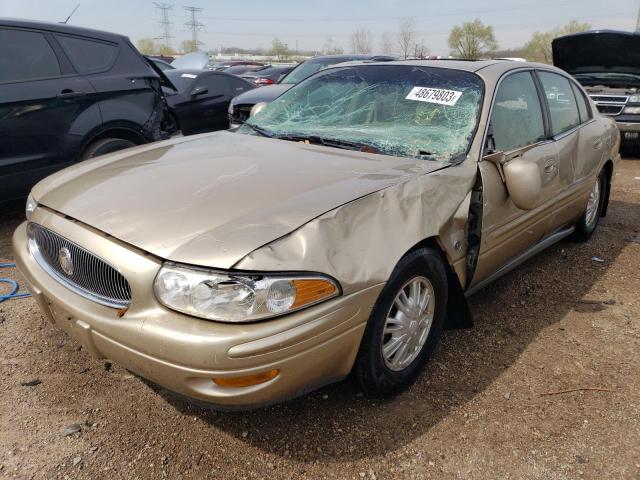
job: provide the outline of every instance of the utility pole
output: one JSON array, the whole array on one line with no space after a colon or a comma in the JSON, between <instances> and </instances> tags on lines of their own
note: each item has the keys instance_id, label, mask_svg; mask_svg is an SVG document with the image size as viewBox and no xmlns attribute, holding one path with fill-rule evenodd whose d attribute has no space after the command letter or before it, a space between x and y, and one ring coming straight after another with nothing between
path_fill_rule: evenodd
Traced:
<instances>
[{"instance_id":1,"label":"utility pole","mask_svg":"<svg viewBox=\"0 0 640 480\"><path fill-rule=\"evenodd\" d=\"M184 8L188 13L190 15L190 19L184 24L191 30L192 36L192 43L194 50L198 50L199 45L203 45L198 39L198 33L204 25L198 21L197 16L202 10L202 8L195 7L191 6L185 6Z\"/></svg>"},{"instance_id":2,"label":"utility pole","mask_svg":"<svg viewBox=\"0 0 640 480\"><path fill-rule=\"evenodd\" d=\"M636 24L636 28L635 30L636 32L640 32L640 8L639 8L637 16Z\"/></svg>"},{"instance_id":3,"label":"utility pole","mask_svg":"<svg viewBox=\"0 0 640 480\"><path fill-rule=\"evenodd\" d=\"M163 44L170 48L171 42L172 37L171 32L172 23L169 19L169 12L173 7L173 5L165 3L154 2L155 7L161 12L161 18L158 22L161 28L162 33L160 38L163 39Z\"/></svg>"}]
</instances>

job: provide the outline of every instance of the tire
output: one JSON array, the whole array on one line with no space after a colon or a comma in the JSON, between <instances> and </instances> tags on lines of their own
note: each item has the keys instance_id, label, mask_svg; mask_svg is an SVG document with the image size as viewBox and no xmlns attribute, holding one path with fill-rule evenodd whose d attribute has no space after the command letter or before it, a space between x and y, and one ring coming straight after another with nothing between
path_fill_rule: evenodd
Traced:
<instances>
[{"instance_id":1,"label":"tire","mask_svg":"<svg viewBox=\"0 0 640 480\"><path fill-rule=\"evenodd\" d=\"M365 330L354 366L353 375L365 393L376 396L390 396L398 393L410 386L422 371L437 343L443 327L448 297L446 271L441 256L434 249L422 248L405 255L399 262L377 300ZM412 286L415 282L420 283L422 292L428 291L432 295L423 316L414 311L412 316L404 316L396 303L399 299L402 291L411 298ZM402 346L398 347L397 344L402 336L414 341L413 348L406 347L401 357ZM414 305L406 299L405 307ZM431 316L431 322L425 321Z\"/></svg>"},{"instance_id":2,"label":"tire","mask_svg":"<svg viewBox=\"0 0 640 480\"><path fill-rule=\"evenodd\" d=\"M572 239L577 242L586 242L592 235L595 231L602 213L606 196L607 182L605 171L603 169L599 175L590 194L585 211L575 227L575 231L572 235ZM597 204L593 205L592 201L597 201Z\"/></svg>"},{"instance_id":3,"label":"tire","mask_svg":"<svg viewBox=\"0 0 640 480\"><path fill-rule=\"evenodd\" d=\"M110 153L120 150L132 147L136 145L134 142L128 140L117 138L109 138L105 139L99 140L89 145L85 150L81 158L83 160L93 158Z\"/></svg>"}]
</instances>

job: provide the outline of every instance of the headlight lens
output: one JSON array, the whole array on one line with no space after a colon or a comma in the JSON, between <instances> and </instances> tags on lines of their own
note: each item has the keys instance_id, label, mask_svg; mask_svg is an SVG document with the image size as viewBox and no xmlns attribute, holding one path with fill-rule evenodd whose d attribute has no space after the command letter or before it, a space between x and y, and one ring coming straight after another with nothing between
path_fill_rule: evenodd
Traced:
<instances>
[{"instance_id":1,"label":"headlight lens","mask_svg":"<svg viewBox=\"0 0 640 480\"><path fill-rule=\"evenodd\" d=\"M629 103L639 103L640 101L640 95L631 95L628 100Z\"/></svg>"},{"instance_id":2,"label":"headlight lens","mask_svg":"<svg viewBox=\"0 0 640 480\"><path fill-rule=\"evenodd\" d=\"M318 275L298 275L228 274L205 269L190 268L172 264L165 264L156 277L154 285L155 294L160 302L169 308L191 315L217 321L238 323L265 319L295 311L339 295L339 287L332 279Z\"/></svg>"},{"instance_id":3,"label":"headlight lens","mask_svg":"<svg viewBox=\"0 0 640 480\"><path fill-rule=\"evenodd\" d=\"M625 107L624 109L624 113L631 114L640 114L640 106L638 107Z\"/></svg>"},{"instance_id":4,"label":"headlight lens","mask_svg":"<svg viewBox=\"0 0 640 480\"><path fill-rule=\"evenodd\" d=\"M29 194L29 195L26 202L25 211L25 215L27 220L30 220L32 214L36 208L37 208L38 204L32 195L33 194Z\"/></svg>"}]
</instances>

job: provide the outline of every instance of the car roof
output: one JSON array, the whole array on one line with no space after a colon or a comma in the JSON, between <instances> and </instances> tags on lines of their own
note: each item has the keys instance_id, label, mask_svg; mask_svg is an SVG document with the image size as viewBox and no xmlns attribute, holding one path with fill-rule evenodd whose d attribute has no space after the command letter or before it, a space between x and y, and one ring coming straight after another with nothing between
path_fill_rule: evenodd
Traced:
<instances>
[{"instance_id":1,"label":"car roof","mask_svg":"<svg viewBox=\"0 0 640 480\"><path fill-rule=\"evenodd\" d=\"M591 30L568 34L557 37L553 39L554 41L557 39L562 39L570 37L590 36L600 34L613 34L618 35L623 37L634 38L639 38L640 34L639 32L624 31L620 30L604 29L599 29L597 30Z\"/></svg>"},{"instance_id":2,"label":"car roof","mask_svg":"<svg viewBox=\"0 0 640 480\"><path fill-rule=\"evenodd\" d=\"M76 35L84 36L107 41L117 42L123 40L129 40L126 36L119 34L97 30L60 23L26 20L27 19L4 18L0 17L0 26L43 30L52 32Z\"/></svg>"},{"instance_id":3,"label":"car roof","mask_svg":"<svg viewBox=\"0 0 640 480\"><path fill-rule=\"evenodd\" d=\"M566 72L550 65L532 62L526 62L506 60L466 60L444 59L442 60L400 60L380 62L367 62L366 65L377 65L390 66L403 65L408 66L441 68L466 71L476 73L485 78L492 77L496 78L511 70L515 70L531 68L553 70L567 77ZM338 64L327 68L332 68L353 65L363 65L362 62L355 61Z\"/></svg>"},{"instance_id":4,"label":"car roof","mask_svg":"<svg viewBox=\"0 0 640 480\"><path fill-rule=\"evenodd\" d=\"M194 75L198 76L203 74L222 75L229 75L224 72L206 69L175 69L168 71L171 75L176 75L187 74Z\"/></svg>"}]
</instances>

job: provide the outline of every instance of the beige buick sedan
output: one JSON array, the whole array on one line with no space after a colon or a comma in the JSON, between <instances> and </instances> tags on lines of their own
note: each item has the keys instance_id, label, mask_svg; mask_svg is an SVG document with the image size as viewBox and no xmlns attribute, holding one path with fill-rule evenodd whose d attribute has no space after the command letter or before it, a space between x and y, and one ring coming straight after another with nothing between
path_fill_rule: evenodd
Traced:
<instances>
[{"instance_id":1,"label":"beige buick sedan","mask_svg":"<svg viewBox=\"0 0 640 480\"><path fill-rule=\"evenodd\" d=\"M69 333L96 357L109 359L175 392L224 408L248 408L283 400L352 375L368 394L389 395L410 385L424 368L443 328L472 326L465 298L549 245L569 236L579 241L587 241L606 212L611 181L618 157L619 134L613 121L600 115L578 83L561 71L545 65L503 61L400 61L344 64L320 72L283 94L234 132L219 132L142 146L84 162L49 177L35 186L27 204L27 219L13 235L16 261L40 307L55 325Z\"/></svg>"}]
</instances>

